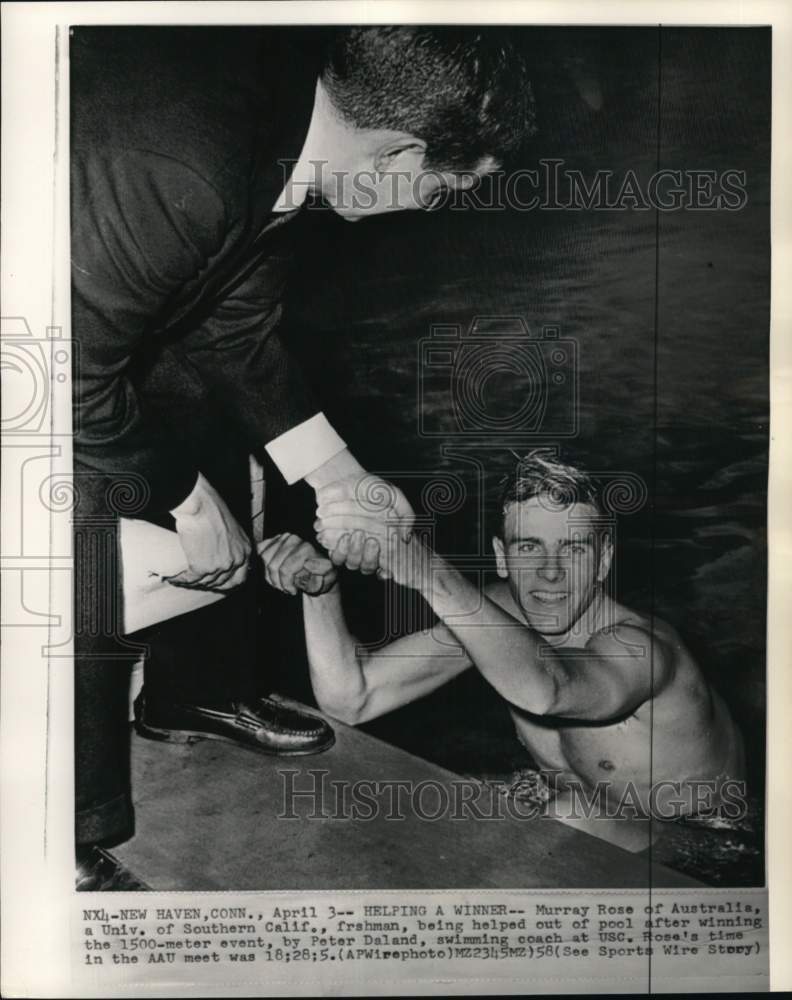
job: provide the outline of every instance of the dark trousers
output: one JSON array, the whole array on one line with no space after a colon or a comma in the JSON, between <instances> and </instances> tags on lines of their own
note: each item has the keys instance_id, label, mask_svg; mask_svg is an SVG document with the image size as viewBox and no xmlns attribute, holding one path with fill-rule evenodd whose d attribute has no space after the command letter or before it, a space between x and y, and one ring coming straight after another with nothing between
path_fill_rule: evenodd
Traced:
<instances>
[{"instance_id":1,"label":"dark trousers","mask_svg":"<svg viewBox=\"0 0 792 1000\"><path fill-rule=\"evenodd\" d=\"M166 512L145 509L139 482L132 476L105 476L81 465L77 448L75 463L74 551L75 557L75 762L77 843L119 842L134 832L130 784L130 734L128 704L131 665L145 652L145 688L147 697L208 705L221 704L233 698L252 698L261 689L255 640L257 605L256 574L218 603L156 625L129 636L122 636L118 516L138 516L173 529L173 520ZM157 414L168 433L177 433L194 454L199 468L218 491L244 530L250 530L250 498L247 449L219 400L214 401L190 370L188 361L169 347L143 358L135 372L139 398L148 411Z\"/></svg>"}]
</instances>

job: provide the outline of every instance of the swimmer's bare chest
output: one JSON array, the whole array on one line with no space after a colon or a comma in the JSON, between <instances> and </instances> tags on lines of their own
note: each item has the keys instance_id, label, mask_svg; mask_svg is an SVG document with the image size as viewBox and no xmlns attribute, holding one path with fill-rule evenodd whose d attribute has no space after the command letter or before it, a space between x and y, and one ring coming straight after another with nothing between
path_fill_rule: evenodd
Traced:
<instances>
[{"instance_id":1,"label":"swimmer's bare chest","mask_svg":"<svg viewBox=\"0 0 792 1000\"><path fill-rule=\"evenodd\" d=\"M512 706L510 710L518 737L530 752L539 768L556 774L559 789L579 782L589 789L607 781L608 794L620 798L628 791L638 793L643 798L655 784L666 781L677 782L721 776L741 777L743 769L741 740L725 708L691 672L689 663L681 662L675 681L651 701L647 701L628 716L613 722L589 722L532 716Z\"/></svg>"},{"instance_id":2,"label":"swimmer's bare chest","mask_svg":"<svg viewBox=\"0 0 792 1000\"><path fill-rule=\"evenodd\" d=\"M511 713L518 739L531 754L538 767L545 772L553 772L560 787L577 780L590 788L604 779L620 784L630 782L640 786L649 780L650 767L649 752L651 744L648 720L644 720L641 710L625 719L609 724L582 724L566 720L534 717L512 706Z\"/></svg>"},{"instance_id":3,"label":"swimmer's bare chest","mask_svg":"<svg viewBox=\"0 0 792 1000\"><path fill-rule=\"evenodd\" d=\"M609 607L609 623L635 626L655 635L663 643L666 654L674 657L671 683L628 715L607 722L535 716L509 704L517 735L541 770L555 773L558 785L578 783L591 787L604 780L619 797L629 787L641 793L650 790L652 783L664 780L678 781L726 773L737 775L741 772L741 742L725 707L706 685L695 663L673 628L658 619L650 621L632 610L612 602ZM516 617L521 613L504 588L494 588L489 595ZM582 637L570 644L582 648L586 640Z\"/></svg>"},{"instance_id":4,"label":"swimmer's bare chest","mask_svg":"<svg viewBox=\"0 0 792 1000\"><path fill-rule=\"evenodd\" d=\"M602 780L640 785L649 782L652 711L648 703L639 707L630 715L611 722L592 722L535 716L509 705L518 738L529 751L540 769L557 774L557 784L576 781L592 787ZM610 606L610 622L646 628L649 624L642 616L613 602ZM581 648L585 645L585 637L581 636L569 644ZM500 600L505 604L509 597L500 593Z\"/></svg>"},{"instance_id":5,"label":"swimmer's bare chest","mask_svg":"<svg viewBox=\"0 0 792 1000\"><path fill-rule=\"evenodd\" d=\"M578 781L589 787L606 780L615 794L621 795L628 785L638 791L648 791L652 783L662 779L681 780L694 775L707 775L722 752L719 738L713 739L712 705L708 691L695 664L675 633L661 622L653 630L664 642L666 651L675 657L673 678L666 688L625 716L607 722L532 716L512 706L511 711L518 737L529 750L540 768L558 772L558 783ZM645 625L636 615L625 616L626 623Z\"/></svg>"}]
</instances>

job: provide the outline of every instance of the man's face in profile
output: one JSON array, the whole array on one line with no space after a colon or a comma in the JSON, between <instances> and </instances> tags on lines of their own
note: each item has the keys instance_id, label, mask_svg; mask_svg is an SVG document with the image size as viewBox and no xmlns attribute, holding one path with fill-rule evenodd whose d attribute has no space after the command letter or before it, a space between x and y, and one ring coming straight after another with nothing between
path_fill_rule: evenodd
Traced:
<instances>
[{"instance_id":1,"label":"man's face in profile","mask_svg":"<svg viewBox=\"0 0 792 1000\"><path fill-rule=\"evenodd\" d=\"M482 177L496 168L495 161L487 160L474 170L464 173L426 169L424 165L424 148L420 147L403 149L394 155L378 155L362 158L355 168L324 174L322 178L322 194L325 201L339 216L351 222L370 216L402 211L431 210L442 206L454 190L472 189Z\"/></svg>"},{"instance_id":2,"label":"man's face in profile","mask_svg":"<svg viewBox=\"0 0 792 1000\"><path fill-rule=\"evenodd\" d=\"M595 596L598 585L606 578L610 565L612 550L610 542L602 538L596 524L597 513L590 505L578 503L567 506L555 505L547 495L509 504L504 517L503 537L493 539L499 576L507 580L511 592L530 625L545 636L560 635L568 631L583 615Z\"/></svg>"}]
</instances>

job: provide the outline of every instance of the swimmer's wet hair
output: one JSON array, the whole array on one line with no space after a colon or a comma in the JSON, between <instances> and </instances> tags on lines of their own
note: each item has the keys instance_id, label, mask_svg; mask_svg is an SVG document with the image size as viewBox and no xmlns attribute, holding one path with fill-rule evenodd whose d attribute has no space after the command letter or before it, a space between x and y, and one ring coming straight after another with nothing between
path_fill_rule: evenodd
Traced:
<instances>
[{"instance_id":1,"label":"swimmer's wet hair","mask_svg":"<svg viewBox=\"0 0 792 1000\"><path fill-rule=\"evenodd\" d=\"M553 506L566 507L576 503L584 503L590 505L602 516L605 512L597 485L589 474L580 468L564 462L557 458L552 449L545 448L534 450L519 458L514 470L501 480L500 513L502 518L511 504L522 502L537 497L546 497Z\"/></svg>"},{"instance_id":2,"label":"swimmer's wet hair","mask_svg":"<svg viewBox=\"0 0 792 1000\"><path fill-rule=\"evenodd\" d=\"M335 31L327 50L321 78L337 111L349 122L359 129L387 129L409 134L426 142L425 169L465 172L476 168L488 155L499 162L518 151L527 138L535 134L535 110L526 58L507 32L497 28L414 26L403 25L341 28Z\"/></svg>"}]
</instances>

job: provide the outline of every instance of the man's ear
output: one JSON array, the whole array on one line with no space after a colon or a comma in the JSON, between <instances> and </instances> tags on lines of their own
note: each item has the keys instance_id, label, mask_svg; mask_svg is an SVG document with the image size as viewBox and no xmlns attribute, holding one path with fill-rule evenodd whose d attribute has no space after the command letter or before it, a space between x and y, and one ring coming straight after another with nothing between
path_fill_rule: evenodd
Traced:
<instances>
[{"instance_id":1,"label":"man's ear","mask_svg":"<svg viewBox=\"0 0 792 1000\"><path fill-rule=\"evenodd\" d=\"M600 541L600 551L599 564L597 578L600 583L604 582L608 575L611 566L613 555L613 543L610 534L602 534Z\"/></svg>"},{"instance_id":2,"label":"man's ear","mask_svg":"<svg viewBox=\"0 0 792 1000\"><path fill-rule=\"evenodd\" d=\"M493 536L492 543L496 559L496 567L499 578L505 579L509 576L506 564L506 559L505 548L501 539L497 536Z\"/></svg>"},{"instance_id":3,"label":"man's ear","mask_svg":"<svg viewBox=\"0 0 792 1000\"><path fill-rule=\"evenodd\" d=\"M485 176L497 170L500 166L500 162L488 155L480 159L474 168L461 171L448 172L443 175L449 185L458 190L467 190L477 187Z\"/></svg>"},{"instance_id":4,"label":"man's ear","mask_svg":"<svg viewBox=\"0 0 792 1000\"><path fill-rule=\"evenodd\" d=\"M426 143L414 137L403 136L380 145L374 156L374 168L377 173L396 172L417 173L422 170L424 157L426 152Z\"/></svg>"}]
</instances>

